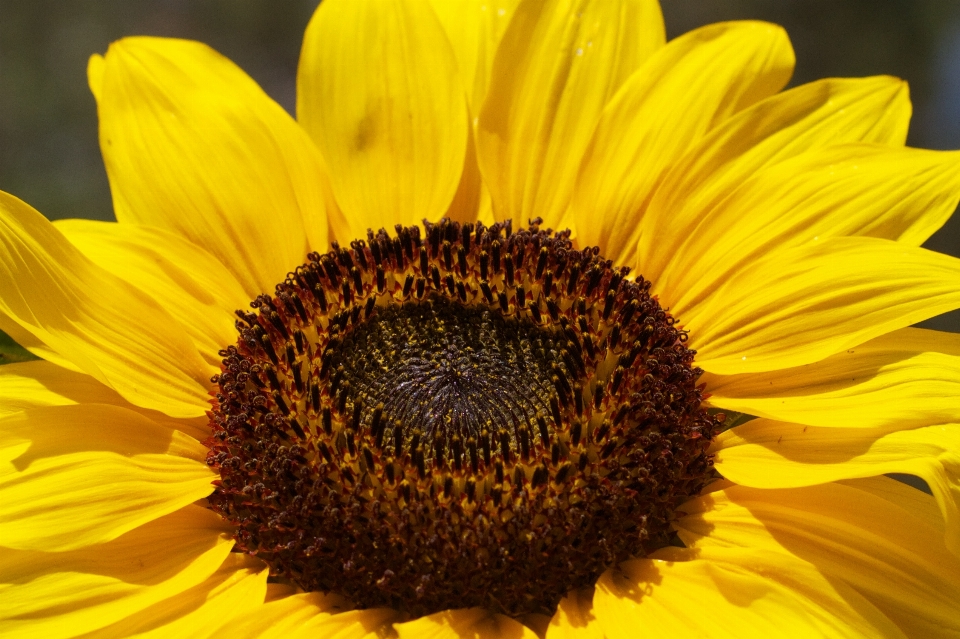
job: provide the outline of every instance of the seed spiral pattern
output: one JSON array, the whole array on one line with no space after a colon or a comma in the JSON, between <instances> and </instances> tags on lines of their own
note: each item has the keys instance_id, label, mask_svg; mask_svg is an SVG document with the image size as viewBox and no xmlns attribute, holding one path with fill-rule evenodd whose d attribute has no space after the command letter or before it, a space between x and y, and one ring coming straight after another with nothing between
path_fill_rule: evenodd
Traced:
<instances>
[{"instance_id":1,"label":"seed spiral pattern","mask_svg":"<svg viewBox=\"0 0 960 639\"><path fill-rule=\"evenodd\" d=\"M404 449L412 451L416 466L430 462L435 466L449 462L462 472L467 452L473 473L479 472L478 442L506 431L511 448L519 441L519 429L536 423L537 416L550 414L549 398L555 395L544 332L529 322L506 320L498 311L465 307L441 297L414 306L386 308L350 334L339 352L347 402L361 412L357 422L394 444L394 457L400 457Z\"/></svg>"},{"instance_id":2,"label":"seed spiral pattern","mask_svg":"<svg viewBox=\"0 0 960 639\"><path fill-rule=\"evenodd\" d=\"M596 249L574 250L568 233L541 229L539 219L515 232L510 224L459 224L445 219L437 224L383 230L322 255L314 253L269 295L252 301L253 312L237 311L239 341L225 350L211 417L208 464L220 473L208 506L236 525L237 548L264 559L275 576L309 591L337 592L361 607L389 606L416 615L473 605L516 616L532 612L551 614L568 590L592 584L605 569L670 543L675 507L702 488L712 471L707 448L720 423L701 407L702 395L685 334L649 293L650 283L601 258Z\"/></svg>"}]
</instances>

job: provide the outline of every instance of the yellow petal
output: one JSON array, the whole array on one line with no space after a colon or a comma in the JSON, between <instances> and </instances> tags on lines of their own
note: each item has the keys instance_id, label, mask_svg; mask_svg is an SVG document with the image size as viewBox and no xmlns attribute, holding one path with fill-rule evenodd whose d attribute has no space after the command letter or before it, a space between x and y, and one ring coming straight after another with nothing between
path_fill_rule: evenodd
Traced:
<instances>
[{"instance_id":1,"label":"yellow petal","mask_svg":"<svg viewBox=\"0 0 960 639\"><path fill-rule=\"evenodd\" d=\"M328 595L316 592L289 595L266 603L251 610L245 610L227 623L220 626L217 632L225 635L263 639L270 637L284 637L299 636L297 631L317 617L328 618L335 614L349 610L349 605L334 595ZM315 629L311 629L315 636L317 636Z\"/></svg>"},{"instance_id":2,"label":"yellow petal","mask_svg":"<svg viewBox=\"0 0 960 639\"><path fill-rule=\"evenodd\" d=\"M113 42L104 59L98 103L101 148L111 186L116 217L122 223L149 225L172 231L209 251L239 280L249 299L273 289L291 269L306 261L308 246L323 251L327 246L327 224L322 190L324 170L317 150L298 125L239 68L204 44L181 40L140 37Z\"/></svg>"},{"instance_id":3,"label":"yellow petal","mask_svg":"<svg viewBox=\"0 0 960 639\"><path fill-rule=\"evenodd\" d=\"M32 335L31 333L25 330L14 320L0 313L0 330L5 333L19 345L34 355L49 362L74 372L81 372L81 369Z\"/></svg>"},{"instance_id":4,"label":"yellow petal","mask_svg":"<svg viewBox=\"0 0 960 639\"><path fill-rule=\"evenodd\" d=\"M599 579L594 597L594 613L609 639L636 637L639 629L651 637L765 638L770 637L903 637L894 625L848 586L830 582L811 565L787 553L759 548L699 548L695 550L669 547L655 553L657 558L629 561L619 565L622 575L610 570Z\"/></svg>"},{"instance_id":5,"label":"yellow petal","mask_svg":"<svg viewBox=\"0 0 960 639\"><path fill-rule=\"evenodd\" d=\"M942 536L945 529L942 514L935 498L923 491L917 489L898 480L891 481L891 477L882 476L876 477L838 481L839 484L867 491L871 494L894 504L909 511L913 517L923 521L924 525Z\"/></svg>"},{"instance_id":6,"label":"yellow petal","mask_svg":"<svg viewBox=\"0 0 960 639\"><path fill-rule=\"evenodd\" d=\"M917 506L918 499L933 499L886 477L796 489L764 490L734 486L687 503L683 509L691 514L680 521L680 535L686 544L699 549L722 546L785 551L813 565L834 584L845 582L868 600L911 637L956 637L960 632L960 560L945 549L942 532L925 518L931 509Z\"/></svg>"},{"instance_id":7,"label":"yellow petal","mask_svg":"<svg viewBox=\"0 0 960 639\"><path fill-rule=\"evenodd\" d=\"M18 345L26 350L31 354L43 360L47 364L55 365L56 368L88 377L81 369L32 335L13 320L0 313L0 330L4 333ZM99 387L104 385L94 381ZM20 363L15 359L13 363ZM4 413L0 408L0 414Z\"/></svg>"},{"instance_id":8,"label":"yellow petal","mask_svg":"<svg viewBox=\"0 0 960 639\"><path fill-rule=\"evenodd\" d=\"M476 639L533 639L537 636L531 629L508 617L477 608L450 610L430 615L411 621L393 625L400 639L458 639L464 637Z\"/></svg>"},{"instance_id":9,"label":"yellow petal","mask_svg":"<svg viewBox=\"0 0 960 639\"><path fill-rule=\"evenodd\" d=\"M42 361L33 361L0 366L0 417L32 408L92 403L116 405L141 413L154 422L173 430L179 430L199 440L210 436L208 417L189 419L171 418L159 412L137 407L124 400L120 395L88 375L67 370L50 362Z\"/></svg>"},{"instance_id":10,"label":"yellow petal","mask_svg":"<svg viewBox=\"0 0 960 639\"><path fill-rule=\"evenodd\" d=\"M389 625L399 617L396 611L388 609L367 609L344 612L321 619L316 617L303 625L295 636L305 639L312 639L316 637L336 637L336 639L378 639L396 636Z\"/></svg>"},{"instance_id":11,"label":"yellow petal","mask_svg":"<svg viewBox=\"0 0 960 639\"><path fill-rule=\"evenodd\" d=\"M960 424L941 425L891 432L870 428L821 428L757 419L722 433L715 442L716 455L715 466L723 476L739 484L764 488L784 488L816 485L843 479L868 477L891 473L903 473L919 476L928 483L943 514L947 547L960 556Z\"/></svg>"},{"instance_id":12,"label":"yellow petal","mask_svg":"<svg viewBox=\"0 0 960 639\"><path fill-rule=\"evenodd\" d=\"M187 637L194 639L211 636L222 622L245 612L257 610L262 604L265 592L269 587L265 582L267 575L262 562L246 555L231 552L217 570L201 583L135 612L112 624L87 635L83 635L83 639L111 639L135 636L141 639L148 638Z\"/></svg>"},{"instance_id":13,"label":"yellow petal","mask_svg":"<svg viewBox=\"0 0 960 639\"><path fill-rule=\"evenodd\" d=\"M453 50L431 6L412 0L327 0L321 4L307 28L299 65L297 113L299 121L317 143L329 167L334 194L346 219L331 219L338 239L364 237L366 229L393 228L394 223L412 224L442 216L454 196L464 164L468 120L466 101Z\"/></svg>"},{"instance_id":14,"label":"yellow petal","mask_svg":"<svg viewBox=\"0 0 960 639\"><path fill-rule=\"evenodd\" d=\"M0 366L0 417L31 408L86 403L104 403L117 404L124 401L118 394L86 374L65 370L49 362L41 361L31 361Z\"/></svg>"},{"instance_id":15,"label":"yellow petal","mask_svg":"<svg viewBox=\"0 0 960 639\"><path fill-rule=\"evenodd\" d=\"M864 427L894 430L960 421L960 335L906 327L816 362L798 367L758 373L724 376L707 373L699 380L707 386L710 405L748 414L808 425L845 428Z\"/></svg>"},{"instance_id":16,"label":"yellow petal","mask_svg":"<svg viewBox=\"0 0 960 639\"><path fill-rule=\"evenodd\" d=\"M603 628L593 610L593 589L573 591L562 599L554 616L551 620L546 635L546 639L604 639Z\"/></svg>"},{"instance_id":17,"label":"yellow petal","mask_svg":"<svg viewBox=\"0 0 960 639\"><path fill-rule=\"evenodd\" d=\"M379 637L388 634L391 622L400 617L398 612L387 609L350 610L335 596L312 592L283 597L253 609L244 611L216 630L215 636L229 636L262 639L312 639L320 637L336 637L340 639L357 639Z\"/></svg>"},{"instance_id":18,"label":"yellow petal","mask_svg":"<svg viewBox=\"0 0 960 639\"><path fill-rule=\"evenodd\" d=\"M906 84L898 79L883 76L863 79L828 79L800 86L770 97L742 111L718 126L691 147L683 157L671 167L656 190L640 221L642 226L638 251L638 268L656 287L664 265L677 256L684 241L694 232L705 214L759 170L812 150L849 142L869 142L902 147L906 136L911 110Z\"/></svg>"},{"instance_id":19,"label":"yellow petal","mask_svg":"<svg viewBox=\"0 0 960 639\"><path fill-rule=\"evenodd\" d=\"M817 361L891 331L960 307L960 259L886 240L859 236L813 240L802 246L775 253L757 261L732 276L706 300L695 308L676 311L690 333L690 347L698 351L697 365L716 374L732 374L781 369Z\"/></svg>"},{"instance_id":20,"label":"yellow petal","mask_svg":"<svg viewBox=\"0 0 960 639\"><path fill-rule=\"evenodd\" d=\"M764 22L728 22L702 27L677 38L658 51L641 70L630 77L604 111L586 151L573 194L571 208L581 246L599 245L605 257L619 264L633 264L640 230L637 218L664 171L674 163L703 135L738 111L781 90L793 72L794 54L783 28Z\"/></svg>"},{"instance_id":21,"label":"yellow petal","mask_svg":"<svg viewBox=\"0 0 960 639\"><path fill-rule=\"evenodd\" d=\"M41 637L48 639L77 636L118 622L161 601L176 597L202 583L219 568L230 553L233 541L221 519L209 510L196 506L187 507L150 522L112 541L67 552L0 549L0 635L7 637Z\"/></svg>"},{"instance_id":22,"label":"yellow petal","mask_svg":"<svg viewBox=\"0 0 960 639\"><path fill-rule=\"evenodd\" d=\"M483 201L485 189L480 174L476 156L475 139L472 129L468 129L468 137L467 146L463 169L457 189L445 214L448 218L463 223L473 223L478 219Z\"/></svg>"},{"instance_id":23,"label":"yellow petal","mask_svg":"<svg viewBox=\"0 0 960 639\"><path fill-rule=\"evenodd\" d=\"M91 262L74 247L41 215L23 202L7 194L0 193L0 311L39 341L84 371L117 391L133 404L184 417L202 415L207 405L207 388L212 369L202 361L182 327L155 300Z\"/></svg>"},{"instance_id":24,"label":"yellow petal","mask_svg":"<svg viewBox=\"0 0 960 639\"><path fill-rule=\"evenodd\" d=\"M199 639L217 636L217 626L225 620L262 605L267 589L268 570L261 565L257 568L233 566L226 564L219 573L212 576L203 584L166 602L164 607L170 620L166 623L152 628L148 631L138 628L143 639L164 639L170 637L189 637ZM252 563L249 557L235 558L233 563L242 565ZM168 612L171 605L178 606L180 614L175 617Z\"/></svg>"},{"instance_id":25,"label":"yellow petal","mask_svg":"<svg viewBox=\"0 0 960 639\"><path fill-rule=\"evenodd\" d=\"M489 84L495 52L520 0L461 0L457 2L446 0L431 0L431 5L446 33L456 58L471 114L478 114Z\"/></svg>"},{"instance_id":26,"label":"yellow petal","mask_svg":"<svg viewBox=\"0 0 960 639\"><path fill-rule=\"evenodd\" d=\"M496 53L489 88L476 125L480 169L492 195L494 215L499 219L510 218L523 221L540 215L548 225L557 226L567 208L581 158L603 109L625 80L664 43L664 27L658 3L654 0L630 0L622 2L578 0L524 1L518 6Z\"/></svg>"},{"instance_id":27,"label":"yellow petal","mask_svg":"<svg viewBox=\"0 0 960 639\"><path fill-rule=\"evenodd\" d=\"M671 303L678 314L697 305L736 271L770 253L828 237L855 235L879 237L919 246L951 216L960 198L960 154L850 143L816 150L759 171L716 207L704 213L701 223L688 235L679 252L666 267L657 283L661 290L671 291Z\"/></svg>"},{"instance_id":28,"label":"yellow petal","mask_svg":"<svg viewBox=\"0 0 960 639\"><path fill-rule=\"evenodd\" d=\"M96 101L99 102L101 98L106 64L102 55L94 54L88 59L87 74L88 86Z\"/></svg>"},{"instance_id":29,"label":"yellow petal","mask_svg":"<svg viewBox=\"0 0 960 639\"><path fill-rule=\"evenodd\" d=\"M202 356L212 366L220 366L218 351L237 340L234 311L246 308L250 300L238 282L222 264L203 249L175 234L158 228L87 220L61 220L54 224L74 246L95 263L149 295L167 309L174 318L181 322Z\"/></svg>"},{"instance_id":30,"label":"yellow petal","mask_svg":"<svg viewBox=\"0 0 960 639\"><path fill-rule=\"evenodd\" d=\"M165 454L201 462L205 460L208 449L197 440L172 427L182 423L172 420L162 422L145 413L126 406L95 403L68 404L32 408L10 414L0 419L0 442L4 460L12 462L12 467L3 467L0 476L25 471L35 462L59 456L97 451L108 451L123 455L150 454Z\"/></svg>"},{"instance_id":31,"label":"yellow petal","mask_svg":"<svg viewBox=\"0 0 960 639\"><path fill-rule=\"evenodd\" d=\"M204 463L206 449L194 439L156 423L139 414L119 407L96 404L82 404L26 410L0 419L0 541L8 548L48 550L69 550L113 539L147 522L174 511L210 494L215 475Z\"/></svg>"}]
</instances>

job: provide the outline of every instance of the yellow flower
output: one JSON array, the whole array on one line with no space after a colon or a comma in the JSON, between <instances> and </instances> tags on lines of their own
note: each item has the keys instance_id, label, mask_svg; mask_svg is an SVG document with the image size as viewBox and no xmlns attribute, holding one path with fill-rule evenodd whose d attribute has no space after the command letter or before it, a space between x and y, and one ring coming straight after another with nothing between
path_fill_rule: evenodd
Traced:
<instances>
[{"instance_id":1,"label":"yellow flower","mask_svg":"<svg viewBox=\"0 0 960 639\"><path fill-rule=\"evenodd\" d=\"M200 43L150 38L126 38L89 62L89 83L98 103L101 144L118 222L48 221L22 201L0 193L0 328L42 360L0 366L0 635L13 637L220 636L707 636L955 637L960 628L960 337L909 326L960 305L960 261L918 248L950 216L960 198L960 155L904 148L911 107L904 82L888 77L825 80L783 91L795 59L783 29L757 21L713 24L666 43L657 1L324 0L307 29L298 77L296 122L237 67ZM884 473L909 473L927 480L932 497L885 477Z\"/></svg>"}]
</instances>

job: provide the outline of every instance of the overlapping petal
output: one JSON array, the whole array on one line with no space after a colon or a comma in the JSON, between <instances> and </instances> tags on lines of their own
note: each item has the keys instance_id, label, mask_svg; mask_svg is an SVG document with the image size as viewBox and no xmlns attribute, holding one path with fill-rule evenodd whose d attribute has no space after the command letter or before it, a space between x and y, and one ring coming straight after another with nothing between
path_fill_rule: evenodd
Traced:
<instances>
[{"instance_id":1,"label":"overlapping petal","mask_svg":"<svg viewBox=\"0 0 960 639\"><path fill-rule=\"evenodd\" d=\"M136 287L158 302L180 322L195 344L198 352L211 366L220 366L217 351L236 340L234 311L246 307L250 300L237 280L218 260L201 248L173 233L152 227L85 220L66 220L54 223L68 240L93 262Z\"/></svg>"},{"instance_id":2,"label":"overlapping petal","mask_svg":"<svg viewBox=\"0 0 960 639\"><path fill-rule=\"evenodd\" d=\"M787 553L761 548L710 548L698 549L664 548L654 558L626 562L620 566L622 576L610 570L599 579L594 597L594 611L606 637L613 639L635 637L638 627L653 636L698 636L715 638L770 637L903 637L894 624L845 584L830 583L815 567Z\"/></svg>"},{"instance_id":3,"label":"overlapping petal","mask_svg":"<svg viewBox=\"0 0 960 639\"><path fill-rule=\"evenodd\" d=\"M960 154L859 144L831 146L806 153L758 172L715 207L704 214L700 223L686 238L680 250L661 274L657 285L674 293L670 299L679 314L701 302L737 271L767 255L814 241L835 237L860 235L885 238L919 246L951 216L960 198Z\"/></svg>"},{"instance_id":4,"label":"overlapping petal","mask_svg":"<svg viewBox=\"0 0 960 639\"><path fill-rule=\"evenodd\" d=\"M464 637L515 639L533 639L537 636L530 628L511 618L475 608L470 609L450 610L421 617L412 621L395 624L394 628L400 639L456 639Z\"/></svg>"},{"instance_id":5,"label":"overlapping petal","mask_svg":"<svg viewBox=\"0 0 960 639\"><path fill-rule=\"evenodd\" d=\"M42 637L49 639L78 636L116 623L162 602L177 598L201 584L219 569L230 552L232 541L222 520L210 511L196 506L189 506L135 529L114 540L66 552L0 549L0 633L5 637ZM108 636L128 636L120 632Z\"/></svg>"},{"instance_id":6,"label":"overlapping petal","mask_svg":"<svg viewBox=\"0 0 960 639\"><path fill-rule=\"evenodd\" d=\"M87 259L35 210L10 195L0 193L0 312L37 340L88 374L114 389L133 404L184 417L202 415L206 406L208 380L212 371L202 360L180 324L155 300Z\"/></svg>"},{"instance_id":7,"label":"overlapping petal","mask_svg":"<svg viewBox=\"0 0 960 639\"><path fill-rule=\"evenodd\" d=\"M783 28L763 22L732 22L709 25L682 35L655 53L645 65L628 79L604 110L583 159L572 195L571 210L581 244L601 246L605 256L621 264L633 264L641 227L636 221L666 170L711 129L739 111L781 90L793 72L794 54Z\"/></svg>"},{"instance_id":8,"label":"overlapping petal","mask_svg":"<svg viewBox=\"0 0 960 639\"><path fill-rule=\"evenodd\" d=\"M98 102L101 145L118 221L162 228L179 234L210 252L235 276L250 299L273 288L293 267L304 262L309 249L327 249L327 223L324 202L325 170L319 153L301 128L237 66L203 44L180 40L139 37L114 42L104 58L92 57L89 72L90 83Z\"/></svg>"},{"instance_id":9,"label":"overlapping petal","mask_svg":"<svg viewBox=\"0 0 960 639\"><path fill-rule=\"evenodd\" d=\"M11 319L0 313L0 331L2 331L20 346L35 356L74 372L80 372L81 369L52 349Z\"/></svg>"},{"instance_id":10,"label":"overlapping petal","mask_svg":"<svg viewBox=\"0 0 960 639\"><path fill-rule=\"evenodd\" d=\"M0 544L9 548L52 551L69 550L108 541L143 524L181 508L211 493L214 474L204 463L206 449L194 439L122 407L97 404L80 404L30 409L0 418Z\"/></svg>"},{"instance_id":11,"label":"overlapping petal","mask_svg":"<svg viewBox=\"0 0 960 639\"><path fill-rule=\"evenodd\" d=\"M888 473L913 474L924 479L930 487L946 522L946 545L960 556L960 424L948 424L891 432L875 428L822 428L757 419L720 434L714 445L717 452L715 462L717 470L725 477L742 485L763 488L781 488L817 485L843 479L870 477Z\"/></svg>"},{"instance_id":12,"label":"overlapping petal","mask_svg":"<svg viewBox=\"0 0 960 639\"><path fill-rule=\"evenodd\" d=\"M262 563L247 556L231 553L212 574L195 586L172 595L142 609L133 609L121 619L90 633L82 635L84 639L113 639L119 637L153 637L158 639L172 636L195 637L209 637L212 629L241 613L258 609L263 601L266 575Z\"/></svg>"},{"instance_id":13,"label":"overlapping petal","mask_svg":"<svg viewBox=\"0 0 960 639\"><path fill-rule=\"evenodd\" d=\"M667 172L644 210L638 213L641 228L636 267L653 282L657 291L669 297L672 292L657 283L666 264L680 254L681 246L696 230L704 215L757 172L803 153L837 144L863 142L902 146L906 138L911 110L906 84L895 78L881 76L861 79L829 79L803 85L767 98L720 124L692 146Z\"/></svg>"},{"instance_id":14,"label":"overlapping petal","mask_svg":"<svg viewBox=\"0 0 960 639\"><path fill-rule=\"evenodd\" d=\"M306 31L298 72L297 116L300 123L316 142L329 166L333 190L343 215L331 218L337 238L342 242L364 237L367 229L392 228L395 223L414 224L425 218L435 220L445 214L458 185L464 165L468 120L466 100L451 44L429 4L412 0L329 0L320 5Z\"/></svg>"},{"instance_id":15,"label":"overlapping petal","mask_svg":"<svg viewBox=\"0 0 960 639\"><path fill-rule=\"evenodd\" d=\"M431 0L431 4L447 35L457 61L460 79L463 83L471 116L477 117L491 79L494 55L520 0L464 0L457 2L442 0Z\"/></svg>"},{"instance_id":16,"label":"overlapping petal","mask_svg":"<svg viewBox=\"0 0 960 639\"><path fill-rule=\"evenodd\" d=\"M618 89L664 42L664 27L658 3L654 0L630 0L623 2L576 0L521 1L494 57L491 81L476 127L478 156L481 172L490 191L496 218L525 220L539 216L555 227L562 224L583 152L604 108Z\"/></svg>"},{"instance_id":17,"label":"overlapping petal","mask_svg":"<svg viewBox=\"0 0 960 639\"><path fill-rule=\"evenodd\" d=\"M960 559L949 552L943 542L943 531L930 516L932 498L914 489L884 477L798 489L766 490L734 486L709 494L684 506L688 516L680 520L680 536L688 546L699 548L728 547L789 553L813 566L833 584L846 583L865 598L910 637L953 637L960 632L960 611L955 604L960 596Z\"/></svg>"},{"instance_id":18,"label":"overlapping petal","mask_svg":"<svg viewBox=\"0 0 960 639\"><path fill-rule=\"evenodd\" d=\"M33 408L82 404L108 404L122 407L143 414L153 422L173 430L178 430L199 440L209 437L209 419L205 416L194 418L172 418L160 412L132 405L116 392L87 374L67 370L48 361L31 361L0 366L0 417Z\"/></svg>"},{"instance_id":19,"label":"overlapping petal","mask_svg":"<svg viewBox=\"0 0 960 639\"><path fill-rule=\"evenodd\" d=\"M763 417L814 426L894 430L948 423L960 423L960 338L955 334L906 327L819 361L802 366L758 373L726 376L707 373L700 379L710 391L709 401L713 406Z\"/></svg>"},{"instance_id":20,"label":"overlapping petal","mask_svg":"<svg viewBox=\"0 0 960 639\"><path fill-rule=\"evenodd\" d=\"M471 127L468 131L467 145L463 168L457 189L444 216L461 223L472 223L479 220L488 225L493 223L493 219L489 192L482 181L477 161L475 137Z\"/></svg>"},{"instance_id":21,"label":"overlapping petal","mask_svg":"<svg viewBox=\"0 0 960 639\"><path fill-rule=\"evenodd\" d=\"M551 620L546 633L547 639L605 639L603 628L599 622L593 609L594 588L572 591L560 601L557 611Z\"/></svg>"},{"instance_id":22,"label":"overlapping petal","mask_svg":"<svg viewBox=\"0 0 960 639\"><path fill-rule=\"evenodd\" d=\"M0 417L32 408L87 403L97 403L120 404L126 402L116 392L86 374L65 370L49 362L41 361L31 361L0 366Z\"/></svg>"},{"instance_id":23,"label":"overlapping petal","mask_svg":"<svg viewBox=\"0 0 960 639\"><path fill-rule=\"evenodd\" d=\"M792 367L814 362L886 333L960 307L960 260L954 258L889 240L863 237L843 237L817 240L758 259L732 276L703 303L690 308L675 309L691 333L690 346L698 351L697 365L710 372L721 374L748 373Z\"/></svg>"},{"instance_id":24,"label":"overlapping petal","mask_svg":"<svg viewBox=\"0 0 960 639\"><path fill-rule=\"evenodd\" d=\"M199 639L218 637L218 627L226 620L230 620L246 612L257 610L262 604L268 588L267 580L268 571L261 562L248 556L231 554L217 571L196 587L160 602L136 615L131 615L117 624L102 631L104 637L128 636L134 633L144 639L163 639L169 637L189 637Z\"/></svg>"},{"instance_id":25,"label":"overlapping petal","mask_svg":"<svg viewBox=\"0 0 960 639\"><path fill-rule=\"evenodd\" d=\"M381 637L389 633L390 623L399 617L397 612L387 609L349 610L337 597L318 593L302 593L289 595L266 603L254 609L244 611L217 629L215 634L262 639L308 639L318 637L336 637L340 639L357 639Z\"/></svg>"},{"instance_id":26,"label":"overlapping petal","mask_svg":"<svg viewBox=\"0 0 960 639\"><path fill-rule=\"evenodd\" d=\"M455 55L467 98L469 121L466 152L460 181L446 214L450 219L465 223L479 220L488 225L494 222L489 191L482 181L478 162L474 127L490 82L495 52L520 0L466 0L462 2L449 2L445 0L431 0L431 4L446 33Z\"/></svg>"}]
</instances>

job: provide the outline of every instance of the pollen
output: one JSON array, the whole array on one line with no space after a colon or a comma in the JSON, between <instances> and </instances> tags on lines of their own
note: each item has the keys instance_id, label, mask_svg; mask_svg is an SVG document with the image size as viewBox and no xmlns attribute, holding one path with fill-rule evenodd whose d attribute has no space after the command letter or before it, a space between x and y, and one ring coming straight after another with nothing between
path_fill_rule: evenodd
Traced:
<instances>
[{"instance_id":1,"label":"pollen","mask_svg":"<svg viewBox=\"0 0 960 639\"><path fill-rule=\"evenodd\" d=\"M208 462L220 475L208 505L236 526L236 548L265 560L275 578L308 591L336 592L362 608L387 606L418 616L453 608L479 607L514 616L553 612L568 590L591 585L606 568L672 543L676 506L699 491L713 474L708 447L720 424L706 410L686 334L650 293L650 283L603 259L596 248L574 249L569 233L542 229L539 219L515 232L510 221L488 226L445 221L368 233L367 238L311 255L269 295L262 295L237 314L238 343L225 349L211 416Z\"/></svg>"}]
</instances>

